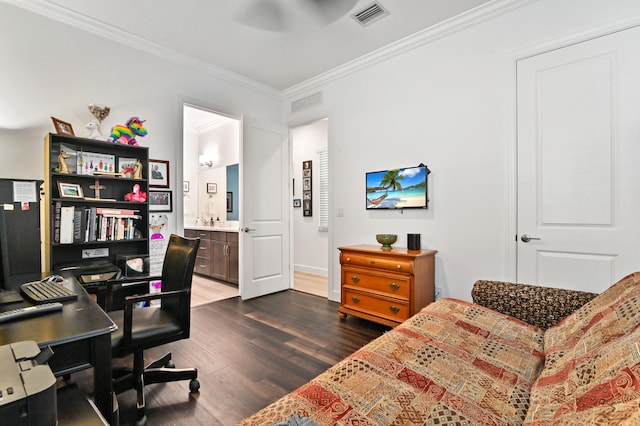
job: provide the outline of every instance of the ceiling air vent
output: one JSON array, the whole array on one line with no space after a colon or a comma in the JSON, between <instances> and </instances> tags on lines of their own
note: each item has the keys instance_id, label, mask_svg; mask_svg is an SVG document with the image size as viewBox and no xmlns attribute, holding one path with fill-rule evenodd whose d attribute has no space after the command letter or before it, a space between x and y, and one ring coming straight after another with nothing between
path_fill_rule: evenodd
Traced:
<instances>
[{"instance_id":1,"label":"ceiling air vent","mask_svg":"<svg viewBox=\"0 0 640 426\"><path fill-rule=\"evenodd\" d=\"M351 15L351 16L363 26L365 26L385 16L389 15L389 12L383 8L381 4L376 2L363 9Z\"/></svg>"},{"instance_id":2,"label":"ceiling air vent","mask_svg":"<svg viewBox=\"0 0 640 426\"><path fill-rule=\"evenodd\" d=\"M303 98L296 100L291 103L291 112L297 112L301 110L313 107L322 103L322 92L318 92Z\"/></svg>"}]
</instances>

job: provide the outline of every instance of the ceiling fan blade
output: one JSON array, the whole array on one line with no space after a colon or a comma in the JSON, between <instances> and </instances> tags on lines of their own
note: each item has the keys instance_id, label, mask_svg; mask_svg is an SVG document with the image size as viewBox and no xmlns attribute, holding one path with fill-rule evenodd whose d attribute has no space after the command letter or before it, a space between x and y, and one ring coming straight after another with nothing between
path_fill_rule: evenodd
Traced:
<instances>
[{"instance_id":1,"label":"ceiling fan blade","mask_svg":"<svg viewBox=\"0 0 640 426\"><path fill-rule=\"evenodd\" d=\"M325 25L327 25L335 21L349 13L357 3L359 0L305 0L300 2L300 6L306 10L311 17Z\"/></svg>"},{"instance_id":2,"label":"ceiling fan blade","mask_svg":"<svg viewBox=\"0 0 640 426\"><path fill-rule=\"evenodd\" d=\"M288 32L296 29L305 28L306 24L328 25L347 14L356 4L359 0L297 0L293 1L275 0L243 0L234 19L244 25L268 31L281 32Z\"/></svg>"},{"instance_id":3,"label":"ceiling fan blade","mask_svg":"<svg viewBox=\"0 0 640 426\"><path fill-rule=\"evenodd\" d=\"M240 23L252 27L268 31L286 32L292 30L294 25L295 20L292 16L291 12L277 0L252 0L246 2L237 14L235 19Z\"/></svg>"}]
</instances>

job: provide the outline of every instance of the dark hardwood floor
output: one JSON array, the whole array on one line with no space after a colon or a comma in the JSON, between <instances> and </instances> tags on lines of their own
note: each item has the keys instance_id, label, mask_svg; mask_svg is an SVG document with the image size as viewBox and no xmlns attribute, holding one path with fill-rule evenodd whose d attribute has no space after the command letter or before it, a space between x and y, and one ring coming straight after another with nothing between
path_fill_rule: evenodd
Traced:
<instances>
[{"instance_id":1,"label":"dark hardwood floor","mask_svg":"<svg viewBox=\"0 0 640 426\"><path fill-rule=\"evenodd\" d=\"M298 387L390 328L350 316L344 321L340 321L336 311L338 304L319 297L290 290L242 302L238 297L207 304L192 309L191 338L147 351L146 358L150 360L171 351L177 368L193 366L198 368L201 391L194 397L189 397L188 382L151 385L147 387L147 413L149 426L178 425L232 425ZM131 391L118 395L121 425L131 425L135 417L135 393ZM78 380L85 391L91 391L87 374L83 373L71 379Z\"/></svg>"}]
</instances>

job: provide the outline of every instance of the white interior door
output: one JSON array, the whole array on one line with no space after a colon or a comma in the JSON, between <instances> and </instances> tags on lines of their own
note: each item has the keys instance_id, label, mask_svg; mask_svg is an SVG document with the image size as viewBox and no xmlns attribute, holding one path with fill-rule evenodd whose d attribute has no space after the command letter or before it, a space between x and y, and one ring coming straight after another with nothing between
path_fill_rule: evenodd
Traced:
<instances>
[{"instance_id":1,"label":"white interior door","mask_svg":"<svg viewBox=\"0 0 640 426\"><path fill-rule=\"evenodd\" d=\"M640 64L640 29L634 28L521 60L517 64L518 204L517 259L517 278L519 282L600 292L626 274L640 269Z\"/></svg>"},{"instance_id":2,"label":"white interior door","mask_svg":"<svg viewBox=\"0 0 640 426\"><path fill-rule=\"evenodd\" d=\"M242 136L240 178L241 205L240 210L240 295L243 300L288 289L290 284L290 271L289 264L290 254L289 185L290 179L288 130L284 127L260 122L254 118L244 116L242 120Z\"/></svg>"}]
</instances>

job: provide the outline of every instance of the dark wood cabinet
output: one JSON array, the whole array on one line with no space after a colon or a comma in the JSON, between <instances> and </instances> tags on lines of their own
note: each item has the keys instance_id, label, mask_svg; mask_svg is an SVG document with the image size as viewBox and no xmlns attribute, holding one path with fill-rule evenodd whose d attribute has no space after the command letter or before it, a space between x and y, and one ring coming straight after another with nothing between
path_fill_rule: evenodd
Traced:
<instances>
[{"instance_id":1,"label":"dark wood cabinet","mask_svg":"<svg viewBox=\"0 0 640 426\"><path fill-rule=\"evenodd\" d=\"M229 282L234 284L238 284L238 232L215 231L195 229L185 229L185 237L197 237L201 239L201 243L196 262L195 272L202 275L218 280Z\"/></svg>"}]
</instances>

